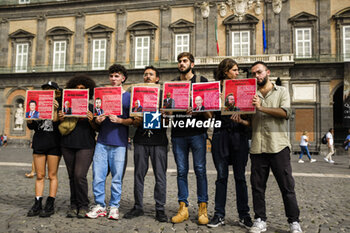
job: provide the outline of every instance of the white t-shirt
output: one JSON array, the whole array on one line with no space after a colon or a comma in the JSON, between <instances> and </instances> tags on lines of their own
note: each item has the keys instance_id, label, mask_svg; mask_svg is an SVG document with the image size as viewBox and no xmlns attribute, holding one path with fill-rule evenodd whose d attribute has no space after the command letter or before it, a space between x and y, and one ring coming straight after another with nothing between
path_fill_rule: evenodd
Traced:
<instances>
[{"instance_id":1,"label":"white t-shirt","mask_svg":"<svg viewBox=\"0 0 350 233\"><path fill-rule=\"evenodd\" d=\"M329 139L329 145L331 145L332 147L333 143L333 136L329 131L326 135L326 138Z\"/></svg>"},{"instance_id":2,"label":"white t-shirt","mask_svg":"<svg viewBox=\"0 0 350 233\"><path fill-rule=\"evenodd\" d=\"M305 140L309 138L305 135L302 135L300 143L300 146L308 146L308 142Z\"/></svg>"}]
</instances>

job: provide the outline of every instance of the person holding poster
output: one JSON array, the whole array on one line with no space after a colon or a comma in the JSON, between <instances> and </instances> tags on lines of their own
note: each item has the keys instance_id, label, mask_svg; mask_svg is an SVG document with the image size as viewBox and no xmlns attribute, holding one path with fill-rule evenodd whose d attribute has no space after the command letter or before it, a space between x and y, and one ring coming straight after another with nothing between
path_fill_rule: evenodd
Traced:
<instances>
[{"instance_id":1,"label":"person holding poster","mask_svg":"<svg viewBox=\"0 0 350 233\"><path fill-rule=\"evenodd\" d=\"M164 99L163 108L174 108L175 106L175 101L172 97L171 99L171 93L169 92L167 93L166 94L167 98Z\"/></svg>"},{"instance_id":2,"label":"person holding poster","mask_svg":"<svg viewBox=\"0 0 350 233\"><path fill-rule=\"evenodd\" d=\"M124 218L129 219L144 215L143 206L144 180L148 170L148 161L150 156L155 180L154 195L156 214L155 219L160 222L167 222L168 220L164 207L166 203L166 182L167 160L167 149L168 141L165 128L161 126L161 129L143 129L143 118L135 116L133 124L137 127L133 140L134 142L134 197L135 203L133 208L124 215ZM151 83L158 84L159 80L159 72L154 66L147 66L144 71L144 83ZM159 105L161 105L160 101Z\"/></svg>"},{"instance_id":3,"label":"person holding poster","mask_svg":"<svg viewBox=\"0 0 350 233\"><path fill-rule=\"evenodd\" d=\"M37 103L35 100L30 100L29 103L29 110L30 111L26 112L26 118L30 118L32 119L39 118L39 113L40 112L36 111Z\"/></svg>"},{"instance_id":4,"label":"person holding poster","mask_svg":"<svg viewBox=\"0 0 350 233\"><path fill-rule=\"evenodd\" d=\"M95 101L95 115L99 116L104 113L103 109L101 108L102 102L101 98L96 98Z\"/></svg>"},{"instance_id":5,"label":"person holding poster","mask_svg":"<svg viewBox=\"0 0 350 233\"><path fill-rule=\"evenodd\" d=\"M62 135L61 140L61 148L67 171L69 177L70 193L70 206L67 211L66 216L70 218L75 217L84 218L89 209L87 173L92 162L95 144L95 130L98 128L93 120L93 105L89 103L89 110L86 114L87 117L74 118L66 117L64 113L60 110L59 114L61 123L60 127L60 131ZM66 87L68 89L89 89L90 99L92 98L93 92L96 85L94 81L89 76L83 75L79 75L72 78L67 82Z\"/></svg>"},{"instance_id":6,"label":"person holding poster","mask_svg":"<svg viewBox=\"0 0 350 233\"><path fill-rule=\"evenodd\" d=\"M37 174L35 184L35 199L33 205L27 214L28 217L36 216L45 217L50 217L54 212L54 204L58 186L58 181L57 177L58 167L61 158L60 141L60 137L58 129L58 117L57 113L59 106L59 102L55 99L53 99L54 113L53 120L46 119L44 120L35 120L37 121L29 120L27 122L27 126L30 130L34 130L33 140L32 138L33 157L36 174ZM45 179L46 165L48 169L48 175L50 182L49 196L46 200L44 208L42 206ZM41 89L48 90L54 90L59 89L57 83L49 81L50 85L44 84ZM31 111L35 111L35 106L30 106ZM36 118L34 113L31 118Z\"/></svg>"},{"instance_id":7,"label":"person holding poster","mask_svg":"<svg viewBox=\"0 0 350 233\"><path fill-rule=\"evenodd\" d=\"M198 224L208 224L207 208L208 196L208 191L206 169L206 150L207 128L198 126L200 124L188 124L191 122L198 122L203 123L206 119L210 118L210 112L192 113L192 109L190 106L186 112L181 112L175 115L171 135L172 147L177 168L177 174L178 196L179 207L178 212L171 220L174 223L180 223L189 219L188 206L188 178L189 162L188 158L190 149L192 150L193 160L197 183L197 198L199 207L198 214ZM194 59L192 53L184 52L179 54L177 58L179 74L181 75L172 81L191 81L191 83L202 82L208 82L206 78L197 76L193 73Z\"/></svg>"},{"instance_id":8,"label":"person holding poster","mask_svg":"<svg viewBox=\"0 0 350 233\"><path fill-rule=\"evenodd\" d=\"M222 122L221 127L215 127L212 139L212 154L217 174L215 194L215 212L213 217L209 222L208 227L217 227L225 224L225 210L227 194L227 185L230 165L232 165L234 174L236 197L236 204L240 225L249 229L253 224L249 213L248 198L248 192L245 175L245 171L248 159L249 148L248 141L249 130L245 121L237 123L232 120L229 115L222 115L220 111L215 111L213 117ZM239 74L238 64L232 58L225 58L219 65L217 71L216 80L221 82L222 86L225 79L236 79Z\"/></svg>"},{"instance_id":9,"label":"person holding poster","mask_svg":"<svg viewBox=\"0 0 350 233\"><path fill-rule=\"evenodd\" d=\"M122 179L126 154L126 149L128 145L128 126L133 123L133 119L129 117L130 107L130 93L123 91L122 100L123 114L118 116L110 114L109 116L103 114L95 118L95 122L99 125L99 133L93 158L93 189L95 204L86 215L89 218L96 218L102 216L106 216L107 212L105 200L105 186L109 168L112 175L111 190L111 198L109 202L108 214L108 218L116 220L119 219L119 209L122 190ZM127 72L124 66L118 64L114 64L109 67L109 79L111 86L115 87L120 86L127 80Z\"/></svg>"},{"instance_id":10,"label":"person holding poster","mask_svg":"<svg viewBox=\"0 0 350 233\"><path fill-rule=\"evenodd\" d=\"M253 202L255 217L254 224L250 230L252 232L262 232L267 230L266 220L265 193L267 181L271 170L275 177L282 194L286 214L290 228L290 232L294 233L298 233L302 232L299 222L299 217L300 213L296 197L294 179L292 175L292 169L290 161L290 149L291 147L288 135L288 119L291 113L290 104L290 97L285 87L275 85L269 80L270 71L265 63L261 61L257 61L251 67L252 78L256 78L258 87L257 93L253 98L253 104L256 108L256 113L252 118L252 139L250 152L251 156L251 179Z\"/></svg>"}]
</instances>

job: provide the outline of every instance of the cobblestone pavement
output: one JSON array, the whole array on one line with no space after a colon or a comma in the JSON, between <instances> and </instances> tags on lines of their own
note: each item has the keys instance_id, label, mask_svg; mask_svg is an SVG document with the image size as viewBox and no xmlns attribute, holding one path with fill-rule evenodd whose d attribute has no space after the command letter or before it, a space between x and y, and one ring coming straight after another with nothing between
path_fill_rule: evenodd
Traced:
<instances>
[{"instance_id":1,"label":"cobblestone pavement","mask_svg":"<svg viewBox=\"0 0 350 233\"><path fill-rule=\"evenodd\" d=\"M28 179L24 177L24 173L30 171L31 155L32 151L27 149L0 148L0 175L1 179L0 194L0 232L148 232L247 232L237 225L238 218L235 205L235 195L232 172L230 177L226 210L226 225L215 229L211 229L204 226L198 226L196 219L198 208L196 204L196 187L195 176L192 169L189 175L190 200L190 219L181 224L159 223L154 219L155 211L155 205L153 199L154 176L151 171L146 177L145 184L144 205L145 215L132 220L121 219L117 221L109 220L105 218L93 219L67 219L65 214L69 204L69 188L67 172L62 159L59 171L59 188L56 201L56 212L51 218L26 217L27 212L31 206L34 198L34 179ZM350 232L350 170L348 166L348 157L343 155L333 157L336 163L332 165L324 162L322 156L313 156L319 161L311 164L307 162L301 165L297 163L297 155L292 155L292 163L296 186L297 197L301 213L301 224L304 232ZM284 212L281 196L274 178L270 175L266 196L268 220L268 232L274 232L285 233L289 229ZM172 153L169 153L167 178L168 182L166 211L169 217L175 215L178 207L177 200L176 169ZM133 172L132 151L129 150L128 168L124 180L120 211L122 217L133 205ZM211 154L207 154L207 164L209 199L208 214L212 217L214 210L214 197L216 172L212 161ZM91 189L92 173L90 169L88 176L89 182L89 198L93 201ZM249 174L247 174L250 198L251 194ZM48 194L48 183L46 179L45 196ZM110 187L110 176L108 178L106 187ZM106 195L109 200L109 188ZM251 198L250 204L252 208Z\"/></svg>"}]
</instances>

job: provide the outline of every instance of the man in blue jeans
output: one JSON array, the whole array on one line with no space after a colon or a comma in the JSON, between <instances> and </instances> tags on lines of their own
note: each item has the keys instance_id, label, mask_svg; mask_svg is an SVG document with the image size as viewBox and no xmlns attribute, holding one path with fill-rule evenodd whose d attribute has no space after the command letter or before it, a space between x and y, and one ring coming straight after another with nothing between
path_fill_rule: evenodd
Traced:
<instances>
[{"instance_id":1,"label":"man in blue jeans","mask_svg":"<svg viewBox=\"0 0 350 233\"><path fill-rule=\"evenodd\" d=\"M130 93L123 90L122 99L123 114L119 116L102 114L96 117L95 122L100 125L100 129L94 154L93 161L93 191L95 200L95 204L86 215L89 218L96 218L100 216L106 216L107 214L105 199L105 185L109 167L112 175L111 190L111 197L108 210L108 218L116 220L119 219L119 203L121 198L122 188L122 179L126 154L126 150L128 143L128 125L132 124L133 119L129 117L130 103ZM114 63L109 69L109 78L111 86L115 87L120 86L127 80L127 70L122 66Z\"/></svg>"},{"instance_id":2,"label":"man in blue jeans","mask_svg":"<svg viewBox=\"0 0 350 233\"><path fill-rule=\"evenodd\" d=\"M192 152L194 166L197 182L197 195L199 208L198 213L198 224L208 224L207 208L208 194L206 170L206 147L207 129L195 127L197 125L186 127L186 122L195 119L195 121L203 121L210 117L210 113L192 113L192 108L190 108L185 112L176 114L173 121L178 122L183 122L172 128L172 134L171 138L173 151L177 168L178 200L180 206L176 216L172 217L171 221L174 223L179 223L189 219L188 208L188 186L189 154L190 148ZM194 58L192 54L185 52L178 55L178 69L181 75L173 81L190 81L191 83L202 82L208 82L206 78L197 76L193 74L192 69L194 66ZM180 127L183 123L184 127Z\"/></svg>"}]
</instances>

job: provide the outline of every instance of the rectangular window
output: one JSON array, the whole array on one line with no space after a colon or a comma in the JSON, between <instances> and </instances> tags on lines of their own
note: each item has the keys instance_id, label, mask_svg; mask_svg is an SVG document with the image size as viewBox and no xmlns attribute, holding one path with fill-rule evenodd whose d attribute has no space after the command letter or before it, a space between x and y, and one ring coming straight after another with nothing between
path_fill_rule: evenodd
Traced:
<instances>
[{"instance_id":1,"label":"rectangular window","mask_svg":"<svg viewBox=\"0 0 350 233\"><path fill-rule=\"evenodd\" d=\"M149 36L145 36L143 37L135 37L135 68L144 68L144 67L149 65L150 47L150 38Z\"/></svg>"},{"instance_id":2,"label":"rectangular window","mask_svg":"<svg viewBox=\"0 0 350 233\"><path fill-rule=\"evenodd\" d=\"M296 57L299 58L311 58L312 54L311 28L297 28L299 29L295 29L295 39Z\"/></svg>"},{"instance_id":3,"label":"rectangular window","mask_svg":"<svg viewBox=\"0 0 350 233\"><path fill-rule=\"evenodd\" d=\"M93 44L92 69L94 70L98 70L105 69L106 63L106 46L107 42L106 39L95 39L93 40Z\"/></svg>"},{"instance_id":4,"label":"rectangular window","mask_svg":"<svg viewBox=\"0 0 350 233\"><path fill-rule=\"evenodd\" d=\"M344 43L343 47L344 53L343 51L344 55L344 60L346 61L350 61L350 26L344 26L343 29L343 43Z\"/></svg>"},{"instance_id":5,"label":"rectangular window","mask_svg":"<svg viewBox=\"0 0 350 233\"><path fill-rule=\"evenodd\" d=\"M249 56L250 54L250 32L248 31L241 31L239 32L232 32L232 56L236 57L237 56Z\"/></svg>"},{"instance_id":6,"label":"rectangular window","mask_svg":"<svg viewBox=\"0 0 350 233\"><path fill-rule=\"evenodd\" d=\"M23 4L30 3L30 0L19 0L19 4Z\"/></svg>"},{"instance_id":7,"label":"rectangular window","mask_svg":"<svg viewBox=\"0 0 350 233\"><path fill-rule=\"evenodd\" d=\"M179 34L175 35L175 61L177 61L177 55L183 52L189 52L190 46L190 39L189 34Z\"/></svg>"},{"instance_id":8,"label":"rectangular window","mask_svg":"<svg viewBox=\"0 0 350 233\"><path fill-rule=\"evenodd\" d=\"M53 62L53 71L63 71L65 70L66 52L66 41L55 41L54 43Z\"/></svg>"},{"instance_id":9,"label":"rectangular window","mask_svg":"<svg viewBox=\"0 0 350 233\"><path fill-rule=\"evenodd\" d=\"M15 66L16 68L16 72L27 72L28 60L28 51L29 45L28 43L25 43L21 44L17 44L16 49L16 62Z\"/></svg>"}]
</instances>

